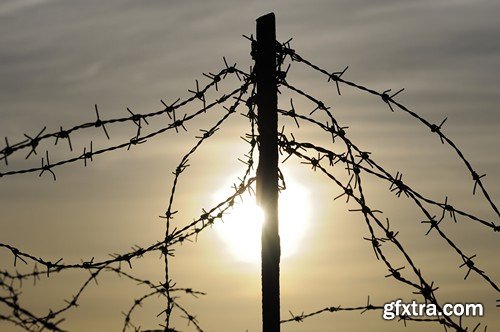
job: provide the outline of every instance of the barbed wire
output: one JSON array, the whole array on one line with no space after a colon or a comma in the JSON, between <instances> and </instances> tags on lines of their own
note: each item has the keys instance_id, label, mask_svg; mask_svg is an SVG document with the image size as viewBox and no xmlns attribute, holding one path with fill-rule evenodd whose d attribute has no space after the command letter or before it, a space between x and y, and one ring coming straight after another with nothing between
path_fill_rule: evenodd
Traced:
<instances>
[{"instance_id":1,"label":"barbed wire","mask_svg":"<svg viewBox=\"0 0 500 332\"><path fill-rule=\"evenodd\" d=\"M330 72L314 64L297 53L294 49L290 48L290 40L284 43L277 43L282 58L288 57L293 61L299 62L304 64L327 77L328 82L335 82L338 94L340 95L340 90L339 83L341 83L376 96L386 103L392 112L394 112L392 105L398 106L397 108L413 117L429 128L431 132L437 134L443 144L446 143L454 150L466 167L470 174L474 182L473 191L474 196L478 186L491 207L499 218L500 212L494 203L481 180L486 174L478 175L481 174L474 170L471 164L466 158L464 154L452 140L443 133L442 128L447 119L446 117L439 125L430 122L394 99L398 95L405 90L403 88L394 93L390 94L391 89L379 92L356 83L341 78L348 68L347 66L343 71ZM320 104L317 109L321 109Z\"/></svg>"},{"instance_id":2,"label":"barbed wire","mask_svg":"<svg viewBox=\"0 0 500 332\"><path fill-rule=\"evenodd\" d=\"M495 290L499 291L498 287L484 272L477 268L472 260L476 255L466 256L442 230L439 226L439 222L443 221L447 212L456 212L466 216L471 216L471 220L478 221L482 221L482 224L489 226L495 231L499 228L493 222L489 223L469 214L456 209L446 203L440 204L429 199L424 200L428 203L436 205L442 209L442 214L438 221L424 206L419 198L423 196L402 182L400 173L393 177L347 138L345 133L339 135L348 146L360 154L357 161L353 160L350 161L346 160L346 155L336 153L323 147L319 147L309 143L300 143L293 140L289 142L290 146L286 147L290 151L295 151L302 148L311 148L322 155L315 159L312 163L314 170L317 163L323 158L327 160L332 164L337 160L347 163L354 174L358 174L362 170L376 176L381 179L386 180L390 183L389 190L394 191L400 197L402 192L408 197L412 198L415 203L421 210L428 219L425 223L432 225L426 235L429 235L430 230L435 229L439 234L460 256L464 263L469 269L466 278L471 270L473 270L486 280ZM376 166L382 173L378 173L360 164L364 162L373 167ZM337 197L338 198L344 195L350 196L352 189L345 189L343 194ZM322 124L321 127L327 131L332 130L326 125ZM290 115L286 112L280 111L281 114ZM317 121L311 119L311 122L317 124ZM302 119L307 118L302 115Z\"/></svg>"},{"instance_id":3,"label":"barbed wire","mask_svg":"<svg viewBox=\"0 0 500 332\"><path fill-rule=\"evenodd\" d=\"M326 313L336 313L344 311L349 312L359 311L361 315L368 311L379 311L384 310L384 306L380 306L374 305L370 303L370 297L368 296L367 304L362 306L352 307L347 307L339 305L337 306L324 307L324 308L311 312L307 313L302 312L300 315L296 315L289 311L291 318L287 319L281 320L281 324L292 322L301 323L306 319ZM401 314L398 316L398 320L403 322L406 325L407 320L408 321L440 323L447 327L453 327L449 323L445 321L441 318L419 318Z\"/></svg>"},{"instance_id":4,"label":"barbed wire","mask_svg":"<svg viewBox=\"0 0 500 332\"><path fill-rule=\"evenodd\" d=\"M117 268L110 268L111 264L126 262L132 268L131 259L139 258L147 253L158 250L166 257L170 256L168 247L177 243L181 243L196 235L205 228L212 225L216 219L222 218L224 214L234 203L236 198L245 192L250 186L254 179L249 177L250 170L246 170L245 175L234 194L208 211L203 210L202 216L187 226L177 231L167 232L168 236L161 242L155 243L147 247L135 246L132 251L124 254L113 254L111 259L98 262L94 262L93 258L80 264L63 264L61 259L54 263L48 260L34 256L8 244L0 243L0 247L7 249L14 255L14 267L18 261L27 264L29 260L35 263L33 271L25 274L18 273L12 274L5 270L0 272L2 286L7 279L13 284L16 280L22 287L22 280L32 277L35 283L42 276L50 277L50 273L57 273L67 269L97 269L71 300L66 301L68 305L57 311L51 311L47 317L37 317L31 314L28 321L24 319L17 320L17 312L23 312L22 306L17 302L9 302L15 315L11 316L1 316L6 320L20 324L29 329L36 329L38 325L55 330L59 330L58 326L63 320L51 323L58 315L77 305L77 300L92 280L96 280L97 274L104 269L110 269L117 273ZM142 115L138 117L130 118L138 127L137 135L130 142L95 151L86 152L80 157L73 158L52 164L48 161L39 168L18 170L2 173L2 176L20 174L42 170L41 174L47 170L55 176L51 168L67 163L73 162L81 158L90 159L95 155L141 143L150 138L171 129L184 128L185 122L228 100L232 97L237 96L235 102L218 122L209 130L203 130L198 142L195 146L182 160L180 166L176 168L173 193L175 193L175 185L179 176L185 168L187 160L197 149L203 141L211 137L231 114L235 113L237 108L253 79L252 76L239 70L235 66L229 66L224 58L226 68L218 75L210 74L206 76L213 80L209 85L215 85L228 74L236 74L240 80L244 76L245 83L239 88L222 96L213 103L207 104L203 95L207 88L200 91L197 83L197 90L191 92L203 102L203 108L190 115L186 115L180 120L176 119L175 110L187 102L180 103L163 111L172 113L173 122L166 127L147 135L140 136L140 121L148 116L158 115L162 112L157 112L151 115ZM135 326L130 322L130 316L134 309L149 297L160 293L165 294L170 306L178 308L199 331L201 329L193 316L171 296L169 292L178 290L170 286L172 282L167 278L165 284L154 292L144 296L134 302L134 306L125 317L126 322L124 329ZM253 144L247 165L251 169L253 151L255 144ZM87 124L75 127L72 131L87 128ZM37 135L37 139L45 139L52 135ZM9 291L17 299L14 288L10 286ZM37 263L42 265L47 271L39 271ZM24 147L19 144L12 149L20 150ZM103 123L112 123L122 121L114 119ZM253 112L253 107L251 103L246 103L252 107L249 112ZM190 291L186 289L186 293L197 294ZM170 330L167 323L165 330ZM188 101L195 100L191 97ZM196 226L201 223L201 227Z\"/></svg>"},{"instance_id":5,"label":"barbed wire","mask_svg":"<svg viewBox=\"0 0 500 332\"><path fill-rule=\"evenodd\" d=\"M42 159L41 166L0 172L0 177L37 172L41 175L47 171L56 181L55 167L83 160L85 166L94 156L121 149L129 149L167 131L187 130L186 123L213 108L223 106L226 110L209 129L200 129L201 133L192 147L181 159L174 171L166 211L160 218L165 219L165 233L163 239L144 246L134 245L128 252L111 254L109 259L94 261L94 258L76 263L65 264L62 257L55 262L23 251L10 244L0 243L0 247L8 251L13 257L14 269L19 262L33 267L27 274L0 268L0 302L10 310L8 314L0 313L0 319L29 331L63 331L61 324L65 321L64 314L78 306L82 295L101 273L111 273L147 288L146 292L135 299L124 315L122 331L178 331L172 324L173 313L184 320L197 331L203 331L197 317L181 304L181 294L197 297L206 293L188 288L177 287L171 276L170 261L174 255L174 246L189 241L196 241L200 233L225 216L245 193L253 194L254 175L254 155L259 137L256 128L256 97L255 74L252 69L246 73L231 65L223 57L225 67L216 74L204 74L210 81L202 89L196 79L196 90L187 90L194 95L182 101L178 99L170 105L162 101L164 108L157 112L137 114L127 109L131 116L106 120L101 119L97 105L95 106L96 120L52 133L45 133L46 126L36 136L24 134L27 139L11 145L5 137L6 147L0 151L0 158L8 166L8 158L15 157L18 152L28 150L27 159L32 155L37 155L37 148L42 141L55 137L55 145L62 139L67 139L71 152L73 148L70 135L88 128L102 128L106 138L111 138L106 126L117 123L133 123L138 131L129 141L94 151L92 141L81 155L51 163L48 150ZM436 126L393 99L404 89L389 95L390 90L379 92L344 79L347 67L341 71L331 73L305 59L290 47L290 41L278 44L277 59L278 85L313 103L314 109L305 114L296 110L291 98L291 110L277 109L280 116L292 118L299 131L301 122L305 122L327 134L333 144L343 143L343 152L336 152L322 144L298 141L289 127L284 126L278 136L279 150L284 163L293 158L326 176L341 192L335 199L343 197L357 204L358 208L349 211L361 214L369 233L364 239L369 242L377 259L383 263L389 272L386 276L404 284L427 303L432 303L442 312L442 306L436 295L437 285L426 280L421 271L397 237L399 232L390 225L389 218L381 219L382 211L370 206L364 190L364 176L372 176L387 183L387 190L398 198L406 196L427 219L420 222L429 225L426 236L433 230L458 254L463 263L458 267L467 269L465 280L473 271L499 293L499 287L487 274L476 265L476 255L466 255L443 230L440 224L449 218L456 223L458 216L496 232L500 231L498 224L451 205L447 197L441 202L434 200L415 190L403 179L403 173L398 171L393 175L376 162L370 153L360 148L348 138L346 127L341 126L326 103L286 81L292 64L300 63L328 77L328 81L334 82L338 95L342 84L379 97L393 112L398 109L414 117L439 136L442 143L447 143L464 163L474 182L473 195L478 187L498 218L499 212L481 180L486 175L478 175L460 149L441 131L446 119ZM233 192L209 209L202 209L202 213L191 222L174 226L174 217L179 211L173 206L181 177L190 165L189 161L207 139L212 137L243 103L248 111L239 114L248 119L250 132L241 137L249 146L249 150L241 160L245 167L243 173L233 185ZM70 269L88 271L90 275L60 309L50 310L48 314L34 314L21 304L20 299L24 281L32 279L34 284L39 280ZM132 271L132 262L157 251L164 264L163 281L156 283L136 276L123 270L122 262ZM164 324L160 324L161 329L144 329L133 321L133 314L147 301L154 297L161 298L165 305L156 317L164 315ZM371 304L369 297L366 305L357 307L331 306L297 316L290 311L291 318L283 319L280 323L299 322L321 314L345 311L363 312L384 309ZM459 332L469 331L460 320L456 321L450 317L422 318L401 315L398 320L436 323ZM213 88L218 92L218 84L229 75L234 75L243 83L237 88L211 102L207 100L206 93ZM141 132L144 124L149 125L148 119L165 115L172 121L166 126L147 134ZM197 100L204 106L191 114L186 113L179 117L177 110ZM389 261L387 251L394 248L405 262L403 266L396 266ZM347 176L345 182L333 174L333 170L343 170ZM254 59L257 52L255 40L250 35L251 54ZM327 116L326 122L316 119L316 114L321 112ZM282 171L278 169L280 179L285 189L285 179ZM440 211L440 217L431 213L431 207ZM228 108L224 104L230 100L235 100ZM473 330L479 328L480 322Z\"/></svg>"},{"instance_id":6,"label":"barbed wire","mask_svg":"<svg viewBox=\"0 0 500 332\"><path fill-rule=\"evenodd\" d=\"M459 255L464 263L469 269L466 278L470 271L474 271L484 279L498 292L500 292L500 288L482 271L477 267L472 259L476 255L465 255L458 247L443 231L438 225L444 220L446 213L450 213L456 223L456 209L445 200L444 204L437 203L429 199L424 200L428 203L438 206L442 209L442 214L438 221L423 205L419 198L423 196L412 189L406 184L401 181L402 173L397 172L396 176L392 176L372 159L368 153L359 148L348 139L346 135L346 127L341 127L323 102L282 80L280 84L304 97L314 102L318 106L309 113L311 114L318 110L324 111L327 115L332 124L324 123L319 122L306 116L301 116L300 118L316 125L332 135L332 142L337 137L341 139L347 146L353 149L359 154L356 161L353 159L350 163L354 174L358 175L361 170L359 166L362 162L373 168L375 165L381 173L380 178L390 181L390 189L396 191L397 195L403 193L411 198L424 214L427 219L423 222L430 224L430 228L426 235L429 234L430 230L435 229L438 233ZM471 214L460 211L461 215L471 217L470 220L478 221L489 227L495 232L499 231L500 225L496 225L493 221L488 222L476 217ZM335 155L332 150L322 149L324 153L323 157L332 160ZM285 112L281 110L280 113L297 118L298 116L294 108L291 111ZM338 156L340 161L346 160L346 155ZM486 199L490 196L485 194Z\"/></svg>"},{"instance_id":7,"label":"barbed wire","mask_svg":"<svg viewBox=\"0 0 500 332\"><path fill-rule=\"evenodd\" d=\"M47 317L42 317L30 316L32 325L41 324L47 329L46 319L52 319L71 308L76 308L78 305L77 300L93 279L97 282L97 275L104 269L115 272L121 268L121 262L127 262L128 267L132 268L131 260L135 258L141 258L147 253L155 251L159 251L163 254L172 246L198 236L201 231L214 224L216 220L221 219L231 208L235 203L236 199L242 195L248 190L255 179L247 176L238 186L234 193L208 210L204 210L202 215L191 223L180 229L172 232L166 245L163 241L144 248L137 246L131 252L123 254L112 254L113 258L109 260L98 262L88 261L81 264L73 264L63 265L60 260L56 263L51 263L45 260L20 251L12 246L2 244L1 246L10 250L17 255L18 259L27 264L28 259L34 261L46 267L47 271L40 271L36 265L31 273L23 274L19 273L13 274L0 270L0 286L8 285L7 282L13 283L18 282L22 288L22 281L32 277L35 284L42 277L50 278L50 273L57 273L67 269L85 269L91 271L91 276L78 292L70 301L66 301L67 306L62 309L55 312L51 311ZM18 302L12 303L13 312L22 312L23 308ZM178 291L174 283L168 283L169 291ZM161 289L157 290L156 294L164 293L166 285L161 285ZM175 300L172 296L171 299L176 308L183 308ZM154 295L154 294L143 298L138 302L142 303L146 299ZM191 291L185 289L186 294L199 294ZM12 291L11 295L16 296L13 286L9 286ZM132 323L128 320L125 327L132 327ZM118 268L109 267L113 264L118 264ZM17 318L15 313L13 317L9 316L9 320ZM250 174L250 171L246 171L245 174ZM34 329L29 329L29 331L37 331ZM51 330L58 331L55 327ZM21 325L26 323L22 320ZM136 281L140 279L133 279Z\"/></svg>"},{"instance_id":8,"label":"barbed wire","mask_svg":"<svg viewBox=\"0 0 500 332\"><path fill-rule=\"evenodd\" d=\"M381 167L373 160L369 158L370 152L362 151L353 144L353 148L359 153L359 157L370 167L366 167L360 163L355 164L360 168L369 173L379 178L392 182L391 190L395 191L399 198L403 192L406 196L410 192L421 200L429 204L434 205L465 217L471 220L482 224L490 228L495 232L500 232L500 225L496 225L495 222L485 220L465 211L453 207L447 204L447 201L442 202L438 202L422 195L414 189L406 186L402 180L402 173L399 172L394 176ZM333 141L337 135L335 125L331 126L327 123L325 124L312 118L297 113L291 100L292 109L288 110L278 109L279 114L293 118L297 124L300 119L312 124L331 134ZM343 156L316 146L319 152L327 154L331 152L332 156L345 163L350 162ZM304 92L286 83L282 84L303 96ZM344 135L346 127L338 129L340 136ZM315 97L307 96L307 98L312 98L316 101Z\"/></svg>"},{"instance_id":9,"label":"barbed wire","mask_svg":"<svg viewBox=\"0 0 500 332\"><path fill-rule=\"evenodd\" d=\"M226 101L242 90L243 86L221 97L208 105L204 103L204 107L189 115L185 114L180 120L176 118L175 109L188 102L183 102L179 104L174 108L167 107L165 110L155 113L168 113L167 109L172 109L171 123L167 126L142 136L139 129L135 136L128 141L99 150L93 151L93 144L91 140L89 150L85 147L82 154L78 156L56 162L57 163L50 163L48 152L46 152L46 159L42 158L41 166L24 169L0 172L0 178L5 176L28 173L39 172L39 177L45 172L50 172L55 181L56 179L53 169L56 167L75 162L79 160L83 160L86 167L88 160L93 161L93 157L98 155L117 150L126 148L128 150L133 146L144 143L149 139L173 129L177 132L179 127L186 130L185 123L204 113L208 110ZM117 119L108 121L108 123L119 122ZM132 121L133 116L122 121ZM80 126L75 126L79 128L87 128ZM45 138L51 137L49 133ZM246 74L239 70L240 74ZM140 115L141 118L147 115ZM195 98L190 98L191 102Z\"/></svg>"},{"instance_id":10,"label":"barbed wire","mask_svg":"<svg viewBox=\"0 0 500 332\"><path fill-rule=\"evenodd\" d=\"M438 225L444 218L447 212L456 221L455 211L460 214L489 227L497 233L500 227L493 222L485 221L471 214L456 209L448 203L447 198L443 204L424 197L402 182L402 172L392 176L372 159L369 152L361 150L347 138L345 127L340 126L324 103L305 92L289 84L285 79L290 65L285 72L281 72L279 84L286 87L313 102L317 106L306 116L298 114L291 99L291 111L278 110L280 114L293 118L298 128L300 127L298 119L305 120L319 127L331 135L334 144L336 138L340 138L346 146L347 151L341 155L323 147L318 147L310 143L297 143L292 133L291 140L283 135L284 127L280 135L280 146L282 153L288 154L284 161L293 155L306 159L305 163L310 165L314 171L319 169L323 172L341 188L343 193L335 198L346 195L348 200L352 197L360 206L360 210L350 210L362 212L370 232L372 238L364 238L371 242L377 258L385 263L394 278L416 288L418 294L424 295L425 300L439 306L434 294L433 283L429 283L424 280L419 269L415 266L410 257L396 238L397 233L389 228L389 218L386 226L374 215L382 211L371 209L367 206L361 184L361 172L364 171L390 182L389 190L395 192L399 198L403 193L412 199L428 219L423 222L431 225L426 235L434 228L460 256L464 263L459 268L466 266L468 270L464 280L473 270L482 277L498 292L499 288L483 271L477 268L473 259L476 255L466 256L443 231ZM393 242L401 252L419 279L419 284L415 283L401 277L400 270L405 267L394 269L381 251L382 243L387 241ZM321 160L327 161L331 167L340 162L345 163L350 177L347 184L343 185L334 176L321 166ZM306 60L300 57L295 58L295 52L290 48L282 47L287 43L281 44L279 51L283 54L277 58L285 59L289 54L293 61L300 61L316 68ZM422 201L442 208L442 217L437 221L423 205ZM322 110L328 117L332 124L319 122L310 116L318 110ZM439 131L442 125L437 127L440 136L454 148L467 166L471 170L470 164L459 149ZM498 215L495 205L483 185L476 182L474 186L473 195L478 184L484 192L484 196ZM443 320L437 320L442 324L452 327L459 331L465 331L462 326L445 317L448 323ZM370 218L376 223L386 237L377 237L371 224ZM338 88L339 77L345 73L347 68L342 71L329 75L336 83ZM309 157L298 151L312 149L319 155L316 157ZM389 97L383 96L384 101L389 103L401 90L395 94ZM410 111L400 103L396 105L406 111ZM358 187L359 197L355 196L353 191ZM359 154L354 157L353 150ZM321 309L318 314L327 311ZM354 177L354 185L350 184ZM374 93L373 89L367 92Z\"/></svg>"},{"instance_id":11,"label":"barbed wire","mask_svg":"<svg viewBox=\"0 0 500 332\"><path fill-rule=\"evenodd\" d=\"M167 114L169 119L176 121L180 121L174 128L182 127L183 120L176 120L175 111L196 100L201 100L203 103L203 109L206 109L205 95L210 89L214 88L218 92L218 84L229 75L235 75L240 80L249 75L235 67L237 65L229 66L224 56L225 67L215 74L212 73L202 74L211 81L200 90L198 80L196 80L196 90L187 90L194 95L180 102L180 98L171 104L166 103L164 100L160 100L164 108L158 111L143 114L135 113L128 108L127 111L131 116L105 120L101 120L97 104L95 106L96 120L94 121L77 125L65 130L61 126L59 131L45 134L46 126L34 137L24 134L27 139L10 145L7 137L5 137L5 142L6 146L0 151L0 161L3 160L8 165L8 157L19 151L30 148L30 150L26 158L27 159L33 154L37 155L36 148L42 141L51 138L55 138L55 146L60 139L67 139L71 151L73 150L70 135L78 131L88 128L103 128L106 138L111 139L105 125L119 123L132 123L137 127L139 135L143 121L149 126L148 118L152 118Z\"/></svg>"},{"instance_id":12,"label":"barbed wire","mask_svg":"<svg viewBox=\"0 0 500 332\"><path fill-rule=\"evenodd\" d=\"M208 130L204 131L198 141L189 152L185 154L176 168L174 175L175 175L169 199L168 206L165 213L166 224L165 239L165 245L169 242L170 232L170 224L176 211L173 210L174 197L176 192L178 182L181 174L185 171L188 166L188 160L197 150L201 146L203 142L209 138L219 129L223 122L227 120L231 114L234 114L241 101L243 96L246 92L251 80L247 80L241 89L239 95L235 99L237 100L226 110L228 111L213 127ZM165 311L166 316L165 321L165 330L168 331L170 327L170 317L173 307L173 303L168 286L166 290L167 304L167 308ZM165 272L165 283L166 285L170 284L169 269L169 254L168 252L164 254ZM248 109L247 117L254 119L253 112L253 103L247 103ZM255 95L255 84L249 99L251 102ZM200 330L201 330L194 319L188 319ZM187 318L192 318L188 314ZM245 173L245 178L248 173ZM254 126L252 123L252 129ZM254 147L252 146L252 152Z\"/></svg>"},{"instance_id":13,"label":"barbed wire","mask_svg":"<svg viewBox=\"0 0 500 332\"><path fill-rule=\"evenodd\" d=\"M392 277L399 281L416 289L415 294L423 296L425 301L436 305L439 311L442 311L441 306L436 298L435 291L439 288L434 286L434 282L428 283L422 275L421 271L412 260L410 256L396 237L398 233L389 227L389 219L386 226L375 214L383 212L369 207L363 192L360 173L353 172L356 179L354 186L350 184L352 177L347 184L344 184L321 164L322 157L311 157L301 152L296 148L289 144L287 138L282 136L279 142L280 146L283 150L306 161L304 163L312 166L314 170L319 170L323 173L338 186L342 189L343 192L351 198L359 205L359 209L353 209L349 211L362 213L370 234L370 237L364 239L370 242L372 246L377 259L382 261L386 266L390 273L387 277ZM400 271L406 267L394 267L389 261L383 251L383 246L384 242L391 242L400 252L419 281L412 281L402 275ZM466 331L463 327L455 322L449 317L445 315L444 319L448 322L447 326L451 326L457 331ZM385 237L377 236L373 226L372 221L381 229ZM354 157L351 150L348 155L354 163ZM437 320L440 324L444 324L442 320ZM353 190L358 189L358 196ZM328 310L322 310L320 314ZM306 149L302 145L301 149Z\"/></svg>"}]
</instances>

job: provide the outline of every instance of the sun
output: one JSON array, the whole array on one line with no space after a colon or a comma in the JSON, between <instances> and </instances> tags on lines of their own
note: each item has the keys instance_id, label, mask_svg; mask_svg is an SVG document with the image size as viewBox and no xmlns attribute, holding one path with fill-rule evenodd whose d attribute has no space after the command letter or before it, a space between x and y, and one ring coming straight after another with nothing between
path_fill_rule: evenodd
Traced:
<instances>
[{"instance_id":1,"label":"sun","mask_svg":"<svg viewBox=\"0 0 500 332\"><path fill-rule=\"evenodd\" d=\"M243 201L237 200L233 208L224 217L223 222L217 222L215 225L216 232L225 243L228 249L235 258L240 261L256 263L260 262L261 250L261 231L264 218L263 211L257 206L254 195L246 194L242 196ZM279 203L279 224L281 243L281 258L287 258L294 254L298 249L302 238L307 228L309 212L309 193L306 188L290 180L287 180L287 189L280 192ZM213 196L219 200L224 196L220 191Z\"/></svg>"}]
</instances>

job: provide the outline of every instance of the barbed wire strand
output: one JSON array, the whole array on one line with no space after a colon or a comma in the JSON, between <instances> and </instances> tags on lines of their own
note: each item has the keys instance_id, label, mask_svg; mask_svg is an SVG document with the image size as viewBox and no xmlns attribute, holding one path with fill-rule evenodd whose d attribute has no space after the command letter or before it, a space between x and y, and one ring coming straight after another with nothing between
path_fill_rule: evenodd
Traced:
<instances>
[{"instance_id":1,"label":"barbed wire strand","mask_svg":"<svg viewBox=\"0 0 500 332\"><path fill-rule=\"evenodd\" d=\"M488 282L498 293L500 289L481 269L477 268L475 264L471 259L474 255L466 256L458 247L442 230L438 225L444 218L446 212L454 212L455 210L452 206L446 203L441 206L443 213L440 220L435 220L435 216L432 216L430 212L424 207L417 197L412 195L410 191L407 191L408 185L402 183L400 179L393 177L386 171L382 167L378 166L378 170L383 170L384 176L389 176L391 187L394 185L399 189L409 195L427 218L426 223L430 224L432 229L434 228L443 239L458 253L462 260L467 266L471 272L471 270L475 272ZM281 84L305 97L319 105L322 105L321 108L329 117L333 124L332 126L322 124L320 128L342 139L347 146L356 150L360 155L358 162L351 161L355 174L359 174L360 169L357 165L364 161L372 165L379 165L370 158L368 154L353 144L346 136L345 127L341 127L322 102L309 95L303 91L285 82L281 82ZM484 223L496 231L498 230L498 226L492 223ZM327 150L325 157L328 158L333 155L333 152ZM318 121L309 121L317 125Z\"/></svg>"}]
</instances>

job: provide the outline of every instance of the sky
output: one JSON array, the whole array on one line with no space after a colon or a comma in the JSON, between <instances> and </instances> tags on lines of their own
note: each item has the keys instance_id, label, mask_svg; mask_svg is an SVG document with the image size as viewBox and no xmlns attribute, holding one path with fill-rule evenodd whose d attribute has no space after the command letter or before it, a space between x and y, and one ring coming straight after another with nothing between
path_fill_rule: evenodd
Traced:
<instances>
[{"instance_id":1,"label":"sky","mask_svg":"<svg viewBox=\"0 0 500 332\"><path fill-rule=\"evenodd\" d=\"M293 37L291 46L305 58L331 72L350 67L342 77L380 91L405 89L396 99L431 122L438 124L447 117L443 132L457 144L479 174L488 174L482 179L494 202L500 195L500 129L500 43L499 1L370 1L366 0L342 1L123 1L1 0L0 11L0 148L7 136L11 145L37 133L46 125L48 132L95 120L94 104L98 105L101 119L127 116L127 107L139 114L163 109L160 99L170 103L193 95L187 91L209 82L202 74L224 69L224 59L246 72L252 64L249 41L241 36L255 34L255 19L274 11L277 23L277 38L283 42ZM85 168L82 161L55 169L57 182L48 174L22 174L0 178L0 241L51 261L78 262L92 258L105 259L112 253L129 251L134 244L145 246L163 238L166 226L158 216L165 213L177 163L196 141L200 129L207 129L223 114L219 107L187 125L187 131L165 133L127 151L113 151L97 157ZM362 239L369 235L361 216L346 211L355 207L344 200L332 200L340 191L307 165L291 159L281 168L289 183L289 196L283 202L291 244L291 253L281 261L281 318L330 306L365 306L368 294L372 304L417 298L411 289L387 277L387 268L376 259L369 242ZM480 195L472 196L473 180L456 154L416 120L401 112L391 112L381 100L342 85L340 97L326 78L293 62L287 81L330 105L338 122L348 126L348 136L393 174L400 170L411 187L440 202L447 196L454 205L499 225L499 219ZM197 317L204 331L260 331L260 267L256 261L246 261L227 237L248 238L246 230L233 229L229 235L216 226L201 233L197 241L179 244L171 264L172 276L178 285L208 293L198 299L184 295L178 300ZM413 205L389 192L387 183L366 180L367 193L400 232L401 240L424 273L440 287L437 293L443 302L481 302L487 307L481 328L487 323L489 332L500 329L500 316L494 302L499 294L482 279L472 274L465 280L460 258L434 231L425 237L428 227ZM179 226L189 222L229 190L243 169L239 161L249 148L239 137L249 131L248 120L239 115L232 119L191 158L188 173L181 178L175 204L180 213L174 219ZM80 306L67 314L63 327L71 331L116 331L123 327L123 314L148 289L108 272L82 295ZM89 129L72 138L73 154L65 143L40 145L37 155L25 160L26 150L10 157L8 166L0 164L0 172L37 166L47 149L52 162L80 154L91 140L95 150L128 139L136 133L133 124L107 126L111 138L109 142L101 129ZM460 218L458 223L445 226L448 233L465 253L477 254L477 264L497 283L500 277L497 233ZM88 276L88 272L73 271L44 278L34 288L29 280L23 287L22 303L40 315L64 304ZM368 326L374 331L398 331L404 327L402 322L382 320L380 312L342 313L316 315L299 323L282 324L283 331L357 331ZM158 283L163 277L163 260L155 253L135 263L130 272ZM134 314L134 320L144 328L158 328L163 303L155 298ZM304 140L330 145L329 137L304 124L296 132ZM0 270L32 269L13 265L13 256L0 249ZM293 102L298 112L307 114L315 107L296 95ZM173 322L182 331L195 330L178 314ZM285 90L279 97L280 108L290 109L290 95ZM232 77L220 89L228 91L242 84ZM160 128L169 122L165 117L152 121L150 128ZM423 323L409 322L406 331L420 331ZM0 331L20 331L14 326L0 321ZM195 101L185 112L199 109L201 102ZM237 225L237 211L225 223ZM440 325L424 325L430 331L443 330ZM477 320L465 319L472 328ZM7 312L0 304L0 315Z\"/></svg>"}]
</instances>

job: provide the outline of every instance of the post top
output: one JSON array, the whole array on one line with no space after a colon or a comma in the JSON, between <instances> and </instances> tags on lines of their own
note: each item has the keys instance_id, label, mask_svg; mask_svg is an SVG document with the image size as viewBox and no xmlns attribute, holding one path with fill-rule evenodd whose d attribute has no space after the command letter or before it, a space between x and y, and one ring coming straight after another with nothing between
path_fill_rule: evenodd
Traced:
<instances>
[{"instance_id":1,"label":"post top","mask_svg":"<svg viewBox=\"0 0 500 332\"><path fill-rule=\"evenodd\" d=\"M259 17L256 21L257 21L257 23L267 22L272 21L274 22L275 20L275 16L274 12L271 12L267 14Z\"/></svg>"}]
</instances>

